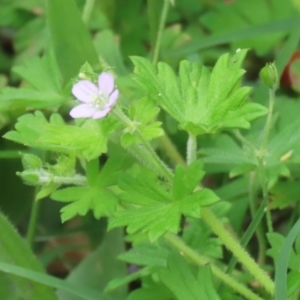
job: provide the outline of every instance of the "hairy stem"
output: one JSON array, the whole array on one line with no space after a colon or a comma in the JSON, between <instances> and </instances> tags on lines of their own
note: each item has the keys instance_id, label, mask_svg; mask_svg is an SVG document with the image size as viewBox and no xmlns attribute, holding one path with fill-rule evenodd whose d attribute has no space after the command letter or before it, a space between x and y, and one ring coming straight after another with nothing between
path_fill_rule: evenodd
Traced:
<instances>
[{"instance_id":1,"label":"hairy stem","mask_svg":"<svg viewBox=\"0 0 300 300\"><path fill-rule=\"evenodd\" d=\"M202 218L219 238L220 238L228 250L229 249L237 258L248 270L261 284L269 293L274 294L274 284L270 277L263 271L249 255L245 250L234 238L224 227L222 223L219 220L208 208L202 207L201 210L201 214Z\"/></svg>"},{"instance_id":2,"label":"hairy stem","mask_svg":"<svg viewBox=\"0 0 300 300\"><path fill-rule=\"evenodd\" d=\"M160 171L160 175L164 176L168 181L172 181L173 179L173 174L171 170L162 162L153 149L149 143L144 137L134 122L127 117L120 109L116 108L113 111L116 117L125 124L127 128L130 128L137 134L141 141L145 149L148 153L155 164Z\"/></svg>"},{"instance_id":3,"label":"hairy stem","mask_svg":"<svg viewBox=\"0 0 300 300\"><path fill-rule=\"evenodd\" d=\"M263 299L253 293L253 292L243 285L234 280L234 279L222 271L211 263L208 259L204 257L188 246L177 236L168 232L164 237L168 242L178 249L181 254L188 258L192 261L199 266L203 266L209 264L214 275L223 282L237 292L242 295L247 299L254 300L261 300Z\"/></svg>"},{"instance_id":4,"label":"hairy stem","mask_svg":"<svg viewBox=\"0 0 300 300\"><path fill-rule=\"evenodd\" d=\"M265 165L264 161L264 157L266 154L267 146L272 124L272 120L275 98L275 89L273 88L269 90L269 109L263 135L261 144L257 157L258 162L259 166L258 171L260 178L264 200L268 199L268 179L266 175ZM271 213L269 209L269 206L267 204L266 211L266 216L267 220L268 232L273 232L272 220Z\"/></svg>"},{"instance_id":5,"label":"hairy stem","mask_svg":"<svg viewBox=\"0 0 300 300\"><path fill-rule=\"evenodd\" d=\"M187 164L189 165L193 163L197 158L197 139L195 135L191 133L189 133L189 136L187 146Z\"/></svg>"}]
</instances>

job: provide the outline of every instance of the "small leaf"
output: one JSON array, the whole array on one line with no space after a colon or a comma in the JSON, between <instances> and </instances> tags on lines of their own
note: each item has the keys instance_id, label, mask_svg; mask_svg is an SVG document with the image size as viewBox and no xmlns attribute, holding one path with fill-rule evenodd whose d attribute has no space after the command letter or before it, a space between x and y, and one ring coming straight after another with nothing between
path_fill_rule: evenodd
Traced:
<instances>
[{"instance_id":1,"label":"small leaf","mask_svg":"<svg viewBox=\"0 0 300 300\"><path fill-rule=\"evenodd\" d=\"M212 276L209 265L201 268L197 277L193 273L185 260L182 256L174 252L169 255L167 268L160 269L159 273L159 277L162 282L171 290L178 300L201 300L205 299L210 300L220 300L219 296L218 296L212 282Z\"/></svg>"}]
</instances>

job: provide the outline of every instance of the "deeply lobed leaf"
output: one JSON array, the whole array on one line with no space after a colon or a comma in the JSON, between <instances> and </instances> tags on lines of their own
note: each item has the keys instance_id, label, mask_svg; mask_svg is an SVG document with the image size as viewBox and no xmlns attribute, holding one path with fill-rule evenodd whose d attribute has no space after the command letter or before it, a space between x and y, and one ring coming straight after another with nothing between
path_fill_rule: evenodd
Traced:
<instances>
[{"instance_id":1,"label":"deeply lobed leaf","mask_svg":"<svg viewBox=\"0 0 300 300\"><path fill-rule=\"evenodd\" d=\"M220 57L212 71L198 63L193 63L186 61L180 62L178 77L168 64L161 62L155 68L150 62L143 58L137 57L132 58L135 68L136 80L146 88L149 98L164 109L179 122L181 128L194 134L213 133L222 129L235 127L246 128L250 127L250 121L266 113L266 109L262 105L246 102L251 89L248 87L240 87L241 76L245 73L240 67L248 50L239 50L232 56L225 54Z\"/></svg>"}]
</instances>

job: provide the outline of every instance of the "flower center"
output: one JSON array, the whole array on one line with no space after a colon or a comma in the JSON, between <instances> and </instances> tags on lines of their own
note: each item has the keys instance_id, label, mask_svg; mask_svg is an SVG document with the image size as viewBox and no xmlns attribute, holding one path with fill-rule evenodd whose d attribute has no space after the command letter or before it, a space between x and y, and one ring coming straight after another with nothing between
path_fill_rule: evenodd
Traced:
<instances>
[{"instance_id":1,"label":"flower center","mask_svg":"<svg viewBox=\"0 0 300 300\"><path fill-rule=\"evenodd\" d=\"M91 103L90 101L91 106L95 107L96 108L101 110L104 109L106 104L108 103L109 99L104 96L101 90L100 92L99 90L98 95L93 95L92 98Z\"/></svg>"}]
</instances>

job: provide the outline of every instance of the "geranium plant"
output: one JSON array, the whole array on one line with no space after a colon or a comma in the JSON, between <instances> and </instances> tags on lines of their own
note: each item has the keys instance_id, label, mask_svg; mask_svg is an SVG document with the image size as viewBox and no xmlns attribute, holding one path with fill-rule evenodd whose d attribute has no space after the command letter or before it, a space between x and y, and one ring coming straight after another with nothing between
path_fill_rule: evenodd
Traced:
<instances>
[{"instance_id":1,"label":"geranium plant","mask_svg":"<svg viewBox=\"0 0 300 300\"><path fill-rule=\"evenodd\" d=\"M239 1L224 1L219 3L174 1L103 1L48 0L46 6L25 1L34 25L26 25L38 34L41 26L47 33L47 38L38 37L39 43L27 32L20 31L28 42L28 49L19 50L12 67L15 77L11 76L0 92L0 112L3 117L3 141L12 151L3 150L3 157L21 158L23 169L18 165L17 174L34 194L30 213L18 202L18 208L30 221L21 224L26 229L25 242L5 217L6 207L0 215L0 281L6 284L0 291L8 299L42 299L165 300L298 299L300 291L299 244L299 195L300 129L297 96L280 88L280 78L289 55L294 51L300 34L298 28L284 40L297 15L297 8L278 0L268 6L256 1L249 9ZM261 37L254 42L254 49L245 48L259 33L259 29L271 35L264 41ZM65 270L66 279L54 277L57 264ZM225 19L224 28L207 21L218 19L221 14ZM268 52L277 61L261 63ZM70 260L70 248L80 259L75 263ZM249 28L240 19L240 11L249 19ZM147 12L150 26L149 36L145 34ZM24 7L17 1L16 7L9 7L13 12ZM78 236L79 247L73 244L74 233ZM282 28L280 35L273 31L279 24ZM229 22L244 25L239 30ZM285 7L284 12L278 9L279 2ZM266 24L265 15L272 15ZM213 35L205 37L208 29ZM281 55L275 52L282 46ZM263 12L255 15L258 8Z\"/></svg>"}]
</instances>

